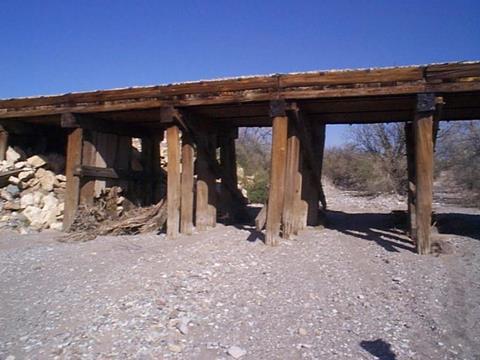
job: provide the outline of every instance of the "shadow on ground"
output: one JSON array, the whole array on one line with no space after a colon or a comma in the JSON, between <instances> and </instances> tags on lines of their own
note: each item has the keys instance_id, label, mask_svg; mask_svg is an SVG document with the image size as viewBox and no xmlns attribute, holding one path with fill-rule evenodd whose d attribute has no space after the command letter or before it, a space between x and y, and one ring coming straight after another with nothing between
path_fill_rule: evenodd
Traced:
<instances>
[{"instance_id":1,"label":"shadow on ground","mask_svg":"<svg viewBox=\"0 0 480 360\"><path fill-rule=\"evenodd\" d=\"M435 225L437 229L440 234L449 234L469 237L480 241L480 214L451 213L441 213L435 215Z\"/></svg>"},{"instance_id":2,"label":"shadow on ground","mask_svg":"<svg viewBox=\"0 0 480 360\"><path fill-rule=\"evenodd\" d=\"M405 215L394 213L347 213L340 211L329 210L327 213L327 227L345 234L364 240L373 241L388 251L393 252L398 252L402 249L411 251L415 250L413 244L405 233Z\"/></svg>"},{"instance_id":3,"label":"shadow on ground","mask_svg":"<svg viewBox=\"0 0 480 360\"><path fill-rule=\"evenodd\" d=\"M361 341L360 346L374 356L381 360L396 360L396 355L391 349L391 345L383 340L381 339L370 341Z\"/></svg>"}]
</instances>

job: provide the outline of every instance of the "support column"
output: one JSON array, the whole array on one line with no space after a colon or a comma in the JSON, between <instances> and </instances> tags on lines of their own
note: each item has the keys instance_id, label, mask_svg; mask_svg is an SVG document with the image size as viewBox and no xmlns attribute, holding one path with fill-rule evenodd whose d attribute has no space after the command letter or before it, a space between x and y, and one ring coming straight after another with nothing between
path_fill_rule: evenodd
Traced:
<instances>
[{"instance_id":1,"label":"support column","mask_svg":"<svg viewBox=\"0 0 480 360\"><path fill-rule=\"evenodd\" d=\"M209 190L208 195L208 200L209 226L214 227L216 226L217 216L217 201L216 182L217 178L215 174L209 166L208 179L208 186ZM218 163L217 160L217 135L215 131L213 134L209 134L208 139L208 155L210 164Z\"/></svg>"},{"instance_id":2,"label":"support column","mask_svg":"<svg viewBox=\"0 0 480 360\"><path fill-rule=\"evenodd\" d=\"M188 134L183 133L182 138L182 154L181 193L181 200L180 231L184 234L192 234L193 230L193 213L194 191L193 187L194 185L194 170L193 165L194 151L192 139Z\"/></svg>"},{"instance_id":3,"label":"support column","mask_svg":"<svg viewBox=\"0 0 480 360\"><path fill-rule=\"evenodd\" d=\"M167 236L172 239L178 236L179 232L180 212L180 141L179 137L180 131L177 125L170 125L167 130L167 152L168 156L167 171Z\"/></svg>"},{"instance_id":4,"label":"support column","mask_svg":"<svg viewBox=\"0 0 480 360\"><path fill-rule=\"evenodd\" d=\"M82 165L95 166L96 152L95 146L92 139L93 135L91 131L84 130L84 134L82 154ZM85 177L80 180L80 196L79 203L83 205L92 206L94 202L95 186L95 180L91 178Z\"/></svg>"},{"instance_id":5,"label":"support column","mask_svg":"<svg viewBox=\"0 0 480 360\"><path fill-rule=\"evenodd\" d=\"M430 253L431 247L431 241L430 237L431 229L432 198L433 180L433 113L435 109L435 99L434 94L419 94L417 100L417 110L414 121L415 145L415 159L416 185L416 199L417 249L418 254L426 254Z\"/></svg>"},{"instance_id":6,"label":"support column","mask_svg":"<svg viewBox=\"0 0 480 360\"><path fill-rule=\"evenodd\" d=\"M8 147L8 139L9 135L7 131L1 126L0 127L0 161L2 161L6 159L6 154Z\"/></svg>"},{"instance_id":7,"label":"support column","mask_svg":"<svg viewBox=\"0 0 480 360\"><path fill-rule=\"evenodd\" d=\"M209 212L208 208L209 188L209 183L208 179L209 175L208 159L208 155L204 148L201 144L198 144L197 149L196 170L197 174L196 193L196 211L195 222L197 230L202 231L206 230L209 223ZM206 143L204 136L199 136L197 140L199 142Z\"/></svg>"},{"instance_id":8,"label":"support column","mask_svg":"<svg viewBox=\"0 0 480 360\"><path fill-rule=\"evenodd\" d=\"M285 103L283 100L271 101L270 108L270 115L272 118L272 140L271 163L269 197L267 210L266 233L265 241L267 245L278 245L281 227L285 182L286 158L288 123L285 108Z\"/></svg>"},{"instance_id":9,"label":"support column","mask_svg":"<svg viewBox=\"0 0 480 360\"><path fill-rule=\"evenodd\" d=\"M408 232L411 239L414 244L416 244L416 206L415 208L416 200L416 187L415 164L415 139L414 132L413 123L406 123L405 126L406 148L407 162L408 184L408 195L407 199L408 205Z\"/></svg>"},{"instance_id":10,"label":"support column","mask_svg":"<svg viewBox=\"0 0 480 360\"><path fill-rule=\"evenodd\" d=\"M80 178L74 175L75 168L81 164L82 158L83 128L78 128L71 130L68 136L66 159L66 187L64 203L63 231L68 231L74 220L79 201L80 185Z\"/></svg>"},{"instance_id":11,"label":"support column","mask_svg":"<svg viewBox=\"0 0 480 360\"><path fill-rule=\"evenodd\" d=\"M283 211L283 238L290 239L292 234L297 234L299 229L301 226L301 214L299 210L299 203L301 200L301 184L300 161L300 141L298 137L297 130L293 122L289 120L288 129L287 149L286 160L285 189Z\"/></svg>"}]
</instances>

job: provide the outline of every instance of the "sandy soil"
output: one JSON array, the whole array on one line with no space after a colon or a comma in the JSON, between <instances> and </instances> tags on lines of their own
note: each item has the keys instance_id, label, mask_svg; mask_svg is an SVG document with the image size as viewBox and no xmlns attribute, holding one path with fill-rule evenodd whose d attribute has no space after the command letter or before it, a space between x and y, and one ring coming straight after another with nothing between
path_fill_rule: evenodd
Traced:
<instances>
[{"instance_id":1,"label":"sandy soil","mask_svg":"<svg viewBox=\"0 0 480 360\"><path fill-rule=\"evenodd\" d=\"M391 210L405 209L403 200L395 197L367 198L329 188L330 207L328 228L306 230L296 240L284 241L276 248L265 247L259 235L250 226L232 227L219 226L209 231L171 241L160 235L104 237L85 243L59 243L56 233L22 235L7 233L0 234L0 359L170 359L232 359L240 356L247 359L480 359L480 214L479 210L436 204L441 234L435 234L446 253L438 256L417 256L401 229L399 218L390 214ZM451 216L441 215L447 212L455 213Z\"/></svg>"}]
</instances>

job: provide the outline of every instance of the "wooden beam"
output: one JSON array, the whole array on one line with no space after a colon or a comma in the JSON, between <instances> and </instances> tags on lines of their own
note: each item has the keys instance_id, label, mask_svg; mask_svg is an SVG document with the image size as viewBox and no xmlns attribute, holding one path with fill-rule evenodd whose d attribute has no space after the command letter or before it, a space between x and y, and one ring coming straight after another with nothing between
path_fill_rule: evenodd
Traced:
<instances>
[{"instance_id":1,"label":"wooden beam","mask_svg":"<svg viewBox=\"0 0 480 360\"><path fill-rule=\"evenodd\" d=\"M74 175L75 168L81 164L82 157L83 128L72 129L68 136L66 159L66 187L64 205L63 230L68 231L73 223L77 209L79 201L80 183L80 179Z\"/></svg>"},{"instance_id":2,"label":"wooden beam","mask_svg":"<svg viewBox=\"0 0 480 360\"><path fill-rule=\"evenodd\" d=\"M193 216L194 194L194 169L193 165L194 157L194 149L192 140L189 135L184 133L182 136L182 154L181 195L180 232L184 234L192 234L193 230Z\"/></svg>"},{"instance_id":3,"label":"wooden beam","mask_svg":"<svg viewBox=\"0 0 480 360\"><path fill-rule=\"evenodd\" d=\"M9 135L7 131L0 125L0 161L2 161L6 159L6 154L8 147L8 139Z\"/></svg>"},{"instance_id":4,"label":"wooden beam","mask_svg":"<svg viewBox=\"0 0 480 360\"><path fill-rule=\"evenodd\" d=\"M147 176L144 171L137 171L121 169L99 167L95 166L81 165L75 167L74 172L75 176L95 179L108 180L114 180L125 179L138 180L145 179Z\"/></svg>"},{"instance_id":5,"label":"wooden beam","mask_svg":"<svg viewBox=\"0 0 480 360\"><path fill-rule=\"evenodd\" d=\"M433 177L433 116L435 109L435 99L433 94L418 94L417 110L414 121L415 145L415 162L416 184L416 221L417 227L416 231L417 239L417 252L420 254L429 254L431 250L431 225L432 203Z\"/></svg>"},{"instance_id":6,"label":"wooden beam","mask_svg":"<svg viewBox=\"0 0 480 360\"><path fill-rule=\"evenodd\" d=\"M167 206L168 210L167 225L167 235L169 238L173 238L177 237L179 233L180 215L180 185L181 180L180 177L180 131L177 125L172 125L167 128L167 149L168 153L167 174Z\"/></svg>"},{"instance_id":7,"label":"wooden beam","mask_svg":"<svg viewBox=\"0 0 480 360\"><path fill-rule=\"evenodd\" d=\"M413 123L406 123L405 126L406 148L407 163L408 185L408 194L407 198L408 212L408 232L411 239L414 244L416 244L416 190L415 161L415 137Z\"/></svg>"},{"instance_id":8,"label":"wooden beam","mask_svg":"<svg viewBox=\"0 0 480 360\"><path fill-rule=\"evenodd\" d=\"M124 136L136 137L140 138L150 136L152 135L152 130L141 127L134 124L123 124L117 121L109 121L99 118L101 115L93 114L76 114L67 112L69 113L61 113L61 126L64 128L81 128L102 133L119 135Z\"/></svg>"},{"instance_id":9,"label":"wooden beam","mask_svg":"<svg viewBox=\"0 0 480 360\"><path fill-rule=\"evenodd\" d=\"M209 189L208 196L209 226L214 227L216 226L217 218L217 192L216 188L217 180L217 176L214 171L209 171L208 175L208 185ZM218 164L216 151L217 147L217 136L216 132L208 134L208 145L209 149L208 154L208 160L210 164Z\"/></svg>"},{"instance_id":10,"label":"wooden beam","mask_svg":"<svg viewBox=\"0 0 480 360\"><path fill-rule=\"evenodd\" d=\"M83 147L82 152L82 165L87 166L92 166L95 164L96 154L96 149L93 140L93 135L91 131L84 131ZM80 198L79 200L80 204L85 205L91 206L94 204L95 186L95 177L85 177L80 180ZM79 176L78 171L79 169L82 174L82 169L75 168L75 175Z\"/></svg>"},{"instance_id":11,"label":"wooden beam","mask_svg":"<svg viewBox=\"0 0 480 360\"><path fill-rule=\"evenodd\" d=\"M323 150L325 138L324 129L323 134L320 139L315 139L316 142L320 142L319 146L314 146L312 139L312 127L309 121L307 121L306 117L294 103L291 108L291 113L296 124L302 146L301 148L307 165L310 170L310 175L312 178L312 184L318 191L318 197L324 209L326 209L327 205L321 179L321 166L319 167L323 158ZM317 151L314 151L316 147Z\"/></svg>"},{"instance_id":12,"label":"wooden beam","mask_svg":"<svg viewBox=\"0 0 480 360\"><path fill-rule=\"evenodd\" d=\"M297 208L298 204L301 200L301 183L299 184L301 179L300 168L300 142L296 127L289 119L288 130L286 162L285 187L283 210L283 238L290 239L293 234L298 233L299 222L298 218L300 214L298 213Z\"/></svg>"},{"instance_id":13,"label":"wooden beam","mask_svg":"<svg viewBox=\"0 0 480 360\"><path fill-rule=\"evenodd\" d=\"M271 117L273 118L272 139L271 167L270 178L270 184L267 213L266 232L266 236L265 241L267 245L278 245L281 227L285 182L286 158L287 139L288 127L288 118L285 111L285 103L282 101L275 101L271 103Z\"/></svg>"}]
</instances>

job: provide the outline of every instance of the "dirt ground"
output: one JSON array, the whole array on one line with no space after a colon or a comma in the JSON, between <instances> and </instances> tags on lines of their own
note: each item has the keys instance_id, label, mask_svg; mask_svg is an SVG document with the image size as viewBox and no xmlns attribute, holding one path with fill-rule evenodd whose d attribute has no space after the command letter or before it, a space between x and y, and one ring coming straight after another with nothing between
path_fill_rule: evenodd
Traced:
<instances>
[{"instance_id":1,"label":"dirt ground","mask_svg":"<svg viewBox=\"0 0 480 360\"><path fill-rule=\"evenodd\" d=\"M330 205L327 228L309 229L293 241L282 241L280 246L272 248L264 245L260 235L249 226L235 227L220 225L209 231L168 241L163 235L104 237L86 243L63 243L56 241L59 233L20 235L12 233L0 233L0 359L234 359L431 359L480 359L480 211L435 203L440 232L434 238L441 241L443 254L436 256L417 256L401 229L401 218L391 214L391 210L405 209L404 200L394 197L368 198L330 188L327 194Z\"/></svg>"}]
</instances>

